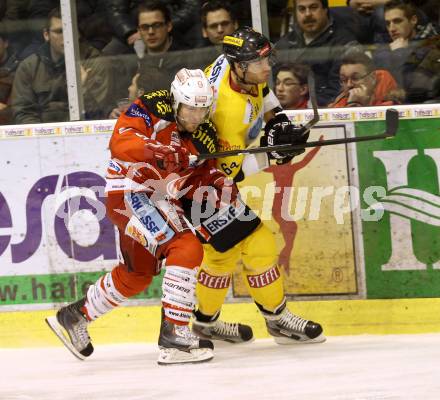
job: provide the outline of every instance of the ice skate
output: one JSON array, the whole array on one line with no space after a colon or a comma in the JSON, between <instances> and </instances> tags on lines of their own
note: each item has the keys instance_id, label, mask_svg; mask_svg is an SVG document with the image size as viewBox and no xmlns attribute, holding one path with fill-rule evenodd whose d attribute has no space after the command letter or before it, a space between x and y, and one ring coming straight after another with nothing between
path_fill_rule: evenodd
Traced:
<instances>
[{"instance_id":1,"label":"ice skate","mask_svg":"<svg viewBox=\"0 0 440 400\"><path fill-rule=\"evenodd\" d=\"M50 317L46 318L46 322L52 330L73 355L79 359L84 360L93 353L93 349L87 329L88 322L85 316L81 311L81 307L83 307L86 299L82 299L78 301L60 309L57 313L55 317Z\"/></svg>"},{"instance_id":2,"label":"ice skate","mask_svg":"<svg viewBox=\"0 0 440 400\"><path fill-rule=\"evenodd\" d=\"M162 321L160 330L160 334L158 342L160 353L158 359L158 364L163 365L187 363L197 363L209 361L213 358L213 343L209 340L201 339L193 334L188 325L177 325L167 320L162 315Z\"/></svg>"},{"instance_id":3,"label":"ice skate","mask_svg":"<svg viewBox=\"0 0 440 400\"><path fill-rule=\"evenodd\" d=\"M233 343L244 343L253 341L253 332L250 326L238 323L231 323L222 321L218 319L219 313L211 318L202 314L200 311L195 311L195 318L192 324L192 331L198 336L206 339L223 341Z\"/></svg>"},{"instance_id":4,"label":"ice skate","mask_svg":"<svg viewBox=\"0 0 440 400\"><path fill-rule=\"evenodd\" d=\"M326 339L322 333L323 331L321 325L312 321L306 320L290 312L286 306L281 313L277 314L262 312L266 322L266 324L269 334L273 336L276 343L280 344L311 343L317 343L324 342Z\"/></svg>"}]
</instances>

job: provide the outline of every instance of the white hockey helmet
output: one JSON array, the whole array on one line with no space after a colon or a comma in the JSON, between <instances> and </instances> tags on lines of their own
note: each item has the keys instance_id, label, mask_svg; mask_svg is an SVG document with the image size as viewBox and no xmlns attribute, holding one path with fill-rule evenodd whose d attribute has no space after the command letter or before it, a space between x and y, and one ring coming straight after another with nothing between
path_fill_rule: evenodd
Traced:
<instances>
[{"instance_id":1,"label":"white hockey helmet","mask_svg":"<svg viewBox=\"0 0 440 400\"><path fill-rule=\"evenodd\" d=\"M191 70L189 69L183 68L178 71L171 85L171 100L174 113L176 116L180 105L181 104L185 104L194 107L211 107L213 100L213 90L211 85L202 70L198 69Z\"/></svg>"}]
</instances>

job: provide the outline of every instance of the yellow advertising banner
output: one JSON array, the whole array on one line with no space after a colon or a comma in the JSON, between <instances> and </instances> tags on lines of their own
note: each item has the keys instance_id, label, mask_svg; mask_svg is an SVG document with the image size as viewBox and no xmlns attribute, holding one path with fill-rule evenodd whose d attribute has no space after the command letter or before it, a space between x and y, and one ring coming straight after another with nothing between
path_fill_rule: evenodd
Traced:
<instances>
[{"instance_id":1,"label":"yellow advertising banner","mask_svg":"<svg viewBox=\"0 0 440 400\"><path fill-rule=\"evenodd\" d=\"M276 240L279 251L278 262L284 275L286 295L306 295L357 294L355 254L354 249L353 227L349 191L350 183L346 145L338 145L311 149L293 159L291 163L279 166L273 165L259 174L248 177L240 186L240 190L248 205L259 212L260 217L276 236ZM313 128L310 140L341 138L345 136L345 126ZM234 296L249 296L238 271L234 277Z\"/></svg>"}]
</instances>

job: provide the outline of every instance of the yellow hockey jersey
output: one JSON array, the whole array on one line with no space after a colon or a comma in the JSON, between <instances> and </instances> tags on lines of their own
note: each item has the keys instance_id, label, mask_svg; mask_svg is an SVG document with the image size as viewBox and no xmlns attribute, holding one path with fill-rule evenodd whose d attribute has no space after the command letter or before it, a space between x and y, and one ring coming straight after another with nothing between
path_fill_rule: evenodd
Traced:
<instances>
[{"instance_id":1,"label":"yellow hockey jersey","mask_svg":"<svg viewBox=\"0 0 440 400\"><path fill-rule=\"evenodd\" d=\"M206 68L205 73L214 89L214 98L211 115L211 119L217 128L218 146L219 151L244 149L258 136L264 122L263 118L265 113L277 107L281 108L279 101L266 84L258 84L258 94L241 93L231 88L230 79L230 66L224 55L220 55L211 65ZM242 169L243 155L217 159L217 167L232 178L236 178Z\"/></svg>"}]
</instances>

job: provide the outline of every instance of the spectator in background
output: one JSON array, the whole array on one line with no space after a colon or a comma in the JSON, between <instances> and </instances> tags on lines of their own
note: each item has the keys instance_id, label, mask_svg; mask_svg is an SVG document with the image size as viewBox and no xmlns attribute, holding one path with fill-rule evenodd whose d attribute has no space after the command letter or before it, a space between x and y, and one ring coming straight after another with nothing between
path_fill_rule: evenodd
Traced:
<instances>
[{"instance_id":1,"label":"spectator in background","mask_svg":"<svg viewBox=\"0 0 440 400\"><path fill-rule=\"evenodd\" d=\"M64 53L63 31L60 11L58 7L49 13L46 27L43 33L45 41L36 54L32 54L20 63L14 79L11 100L14 122L18 124L65 121L69 121L69 110L66 80ZM81 67L81 86L84 94L85 114L86 119L103 118L108 114L108 96L111 91L111 80L104 62L96 58L99 54L98 50L80 41Z\"/></svg>"},{"instance_id":2,"label":"spectator in background","mask_svg":"<svg viewBox=\"0 0 440 400\"><path fill-rule=\"evenodd\" d=\"M431 22L438 27L440 27L440 0L412 0L412 2L417 9L423 12L424 16L426 16L428 21Z\"/></svg>"},{"instance_id":3,"label":"spectator in background","mask_svg":"<svg viewBox=\"0 0 440 400\"><path fill-rule=\"evenodd\" d=\"M374 54L375 65L379 68L386 69L390 71L398 83L406 92L407 98L407 102L422 102L430 99L430 93L433 89L432 84L433 80L440 72L440 61L435 68L423 67L422 61L428 56L431 51L438 55L438 50L434 49L421 39L429 38L438 34L434 26L430 22L426 25L420 25L418 20L417 11L414 5L406 1L400 0L392 0L384 5L384 18L391 41L390 43L379 47Z\"/></svg>"},{"instance_id":4,"label":"spectator in background","mask_svg":"<svg viewBox=\"0 0 440 400\"><path fill-rule=\"evenodd\" d=\"M78 29L83 38L90 44L100 50L112 39L112 31L110 26L106 17L106 12L107 0L75 0ZM28 17L37 23L38 31L40 37L47 16L52 9L60 6L60 0L27 0L27 13Z\"/></svg>"},{"instance_id":5,"label":"spectator in background","mask_svg":"<svg viewBox=\"0 0 440 400\"><path fill-rule=\"evenodd\" d=\"M364 39L363 43L371 44L388 42L389 38L383 19L383 5L389 0L347 0L347 5L359 16L360 16L363 22Z\"/></svg>"},{"instance_id":6,"label":"spectator in background","mask_svg":"<svg viewBox=\"0 0 440 400\"><path fill-rule=\"evenodd\" d=\"M224 36L232 34L238 27L238 22L233 12L233 10L229 2L220 0L211 0L203 4L201 12L202 32L203 38L207 39L207 45L222 45Z\"/></svg>"},{"instance_id":7,"label":"spectator in background","mask_svg":"<svg viewBox=\"0 0 440 400\"><path fill-rule=\"evenodd\" d=\"M280 102L281 105L284 110L292 110L309 108L308 99L309 101L309 91L307 81L308 75L310 70L308 66L300 64L289 63L287 64L283 64L277 68L275 91L275 94Z\"/></svg>"},{"instance_id":8,"label":"spectator in background","mask_svg":"<svg viewBox=\"0 0 440 400\"><path fill-rule=\"evenodd\" d=\"M406 90L406 103L413 103L429 102L430 103L439 102L440 96L440 35L421 41L419 46L411 54L404 66L404 82Z\"/></svg>"},{"instance_id":9,"label":"spectator in background","mask_svg":"<svg viewBox=\"0 0 440 400\"><path fill-rule=\"evenodd\" d=\"M339 90L339 80L338 75L341 57L348 45L358 45L355 37L343 28L334 25L333 20L329 17L327 0L296 0L295 5L296 24L295 29L279 40L276 44L276 50L289 50L284 52L279 52L278 57L280 61L285 62L292 61L309 65L315 75L316 83L316 91L318 104L322 106L326 105L335 97Z\"/></svg>"},{"instance_id":10,"label":"spectator in background","mask_svg":"<svg viewBox=\"0 0 440 400\"><path fill-rule=\"evenodd\" d=\"M109 23L113 28L114 37L110 43L102 50L105 55L127 54L134 51L135 43L142 44L141 34L138 29L138 6L147 3L143 0L108 0L106 6ZM200 7L199 0L162 0L161 3L166 6L171 17L175 35L188 47L198 47L194 44L198 42L200 35L199 19L200 11Z\"/></svg>"},{"instance_id":11,"label":"spectator in background","mask_svg":"<svg viewBox=\"0 0 440 400\"><path fill-rule=\"evenodd\" d=\"M151 77L149 84L143 88L147 91L155 90L158 87L165 88L169 87L174 76L180 69L190 64L180 62L184 55L187 46L181 42L179 36L171 35L174 31L172 19L169 9L163 1L153 0L143 2L138 8L137 23L139 36L141 39L141 47L137 42L137 49L138 57L134 60L130 57L124 57L127 59L122 60L118 56L112 64L112 76L117 77L116 82L115 99L126 97L126 92L131 80L135 73L141 71L142 73ZM170 56L170 53L178 50L182 50L179 54ZM193 51L189 55L194 58ZM111 114L115 118L114 109Z\"/></svg>"},{"instance_id":12,"label":"spectator in background","mask_svg":"<svg viewBox=\"0 0 440 400\"><path fill-rule=\"evenodd\" d=\"M376 70L372 60L364 53L357 51L353 51L346 55L342 60L339 76L341 85L341 92L336 98L328 107L385 106L402 103L403 95L402 90L399 89L397 83L389 72L385 70Z\"/></svg>"},{"instance_id":13,"label":"spectator in background","mask_svg":"<svg viewBox=\"0 0 440 400\"><path fill-rule=\"evenodd\" d=\"M140 5L138 9L138 31L144 45L144 53L138 53L139 58L143 58L144 54L158 54L164 53L169 51L182 50L188 48L178 40L179 39L171 35L173 27L169 10L164 3L158 0L150 0Z\"/></svg>"},{"instance_id":14,"label":"spectator in background","mask_svg":"<svg viewBox=\"0 0 440 400\"><path fill-rule=\"evenodd\" d=\"M109 115L109 119L117 119L124 112L128 109L129 105L135 101L137 97L143 94L144 90L143 89L139 90L138 81L140 74L141 73L137 72L132 79L127 91L128 93L128 98L123 98L117 101L117 106L113 109Z\"/></svg>"},{"instance_id":15,"label":"spectator in background","mask_svg":"<svg viewBox=\"0 0 440 400\"><path fill-rule=\"evenodd\" d=\"M368 43L386 43L390 41L390 39L384 19L384 7L388 0L347 0L347 4L361 16L362 16L368 25L361 24L365 26L363 30L369 39ZM440 0L408 0L407 3L413 5L417 10L417 17L420 25L427 25L431 23L436 26L440 26L439 12L440 8Z\"/></svg>"},{"instance_id":16,"label":"spectator in background","mask_svg":"<svg viewBox=\"0 0 440 400\"><path fill-rule=\"evenodd\" d=\"M4 26L5 25L0 25L0 125L9 124L12 120L12 115L10 105L10 97L14 76L19 62L15 53L9 45L8 35Z\"/></svg>"},{"instance_id":17,"label":"spectator in background","mask_svg":"<svg viewBox=\"0 0 440 400\"><path fill-rule=\"evenodd\" d=\"M168 90L168 88L164 86L159 78L153 75L147 70L141 70L136 73L132 79L131 83L127 90L128 98L120 99L119 104L113 109L109 115L109 118L113 119L117 118L124 112L128 109L129 105L135 101L138 97L147 92L164 89ZM144 89L149 87L149 90Z\"/></svg>"}]
</instances>

